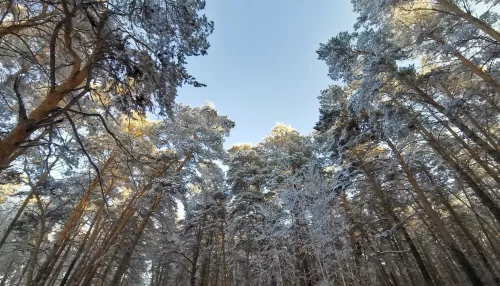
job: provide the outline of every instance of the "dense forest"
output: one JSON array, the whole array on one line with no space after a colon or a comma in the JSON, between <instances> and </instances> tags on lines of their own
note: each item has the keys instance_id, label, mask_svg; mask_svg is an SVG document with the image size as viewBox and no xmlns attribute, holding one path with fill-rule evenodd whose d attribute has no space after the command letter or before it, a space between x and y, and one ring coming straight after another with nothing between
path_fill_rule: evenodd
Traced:
<instances>
[{"instance_id":1,"label":"dense forest","mask_svg":"<svg viewBox=\"0 0 500 286\"><path fill-rule=\"evenodd\" d=\"M224 142L235 123L209 103L197 108L175 102L178 89L185 85L204 88L188 71L187 58L206 55L214 25L204 14L205 0L9 0L0 2L0 286L111 285L194 285L301 285L500 285L500 18L498 0L351 0L358 20L350 32L341 32L317 47L318 58L327 64L332 85L319 92L319 117L312 133L305 136L286 124L277 124L259 144L236 144L225 151Z\"/></svg>"}]
</instances>

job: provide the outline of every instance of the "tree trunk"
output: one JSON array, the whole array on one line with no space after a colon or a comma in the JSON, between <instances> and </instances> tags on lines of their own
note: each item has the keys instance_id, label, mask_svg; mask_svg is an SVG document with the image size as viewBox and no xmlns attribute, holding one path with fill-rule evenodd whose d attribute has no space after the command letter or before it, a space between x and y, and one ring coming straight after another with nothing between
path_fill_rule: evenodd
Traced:
<instances>
[{"instance_id":1,"label":"tree trunk","mask_svg":"<svg viewBox=\"0 0 500 286\"><path fill-rule=\"evenodd\" d=\"M424 210L438 231L441 237L457 261L461 266L463 270L473 285L484 285L475 270L473 266L462 251L460 249L458 245L441 220L437 212L433 208L431 204L427 199L423 191L420 187L413 175L409 167L406 163L404 159L390 139L386 138L386 141L406 175L409 181L416 193L418 198L422 205Z\"/></svg>"},{"instance_id":2,"label":"tree trunk","mask_svg":"<svg viewBox=\"0 0 500 286\"><path fill-rule=\"evenodd\" d=\"M154 211L158 206L160 202L162 197L161 193L157 193L155 200L146 214L143 218L131 242L119 264L114 276L112 280L112 285L119 285L128 267L130 260L135 249L141 237L143 232L151 217Z\"/></svg>"},{"instance_id":3,"label":"tree trunk","mask_svg":"<svg viewBox=\"0 0 500 286\"><path fill-rule=\"evenodd\" d=\"M82 254L85 248L88 239L95 225L99 226L102 211L102 207L100 207L97 213L85 235L79 247L66 271L66 272L60 284L60 286L64 286L68 280L71 273L78 260Z\"/></svg>"},{"instance_id":4,"label":"tree trunk","mask_svg":"<svg viewBox=\"0 0 500 286\"><path fill-rule=\"evenodd\" d=\"M421 132L427 140L432 148L450 165L473 191L480 200L490 211L494 216L496 220L500 223L500 208L496 204L489 196L483 188L481 188L459 164L454 160L452 156L447 153L444 149L440 147L438 142L435 137L420 124L419 123L419 128Z\"/></svg>"},{"instance_id":5,"label":"tree trunk","mask_svg":"<svg viewBox=\"0 0 500 286\"><path fill-rule=\"evenodd\" d=\"M225 223L224 213L222 213L222 216L220 220L221 243L221 250L223 269L222 286L227 286L227 263L226 259L225 240L225 234L224 221ZM224 211L223 207L222 209L221 207L222 212Z\"/></svg>"},{"instance_id":6,"label":"tree trunk","mask_svg":"<svg viewBox=\"0 0 500 286\"><path fill-rule=\"evenodd\" d=\"M156 197L154 202L146 214L138 228L130 245L127 249L124 255L119 264L112 281L112 285L119 285L120 282L130 262L133 252L139 241L146 226L154 211L158 206L162 197L162 193L157 193ZM180 172L187 163L191 158L193 154L192 152L189 152L184 159L176 169L176 173ZM168 166L162 170L158 177L162 175L168 168ZM148 189L152 187L152 180L148 185Z\"/></svg>"},{"instance_id":7,"label":"tree trunk","mask_svg":"<svg viewBox=\"0 0 500 286\"><path fill-rule=\"evenodd\" d=\"M209 252L208 255L205 255L202 265L201 280L199 286L207 286L209 281L210 266L211 258L211 252ZM209 249L208 248L212 243L213 237L213 233L211 233L206 241L205 248Z\"/></svg>"},{"instance_id":8,"label":"tree trunk","mask_svg":"<svg viewBox=\"0 0 500 286\"><path fill-rule=\"evenodd\" d=\"M378 198L381 200L384 209L387 213L387 218L390 223L389 226L391 229L395 223L396 227L402 230L404 237L410 248L410 250L416 261L420 271L427 285L435 285L428 271L422 258L409 234L405 226L401 222L394 212L392 204L384 193L371 171L369 171L366 165L362 162L360 157L355 150L353 152L356 157L361 168L367 177L369 181L376 193ZM440 281L436 281L436 285L440 285Z\"/></svg>"},{"instance_id":9,"label":"tree trunk","mask_svg":"<svg viewBox=\"0 0 500 286\"><path fill-rule=\"evenodd\" d=\"M465 148L476 162L495 180L496 183L500 185L500 178L498 174L498 172L494 171L488 164L488 163L481 159L479 155L455 132L446 122L441 122L441 126L442 124L454 138L456 140Z\"/></svg>"},{"instance_id":10,"label":"tree trunk","mask_svg":"<svg viewBox=\"0 0 500 286\"><path fill-rule=\"evenodd\" d=\"M35 199L36 197L38 207L40 211L41 220L39 233L33 250L30 256L30 258L28 262L27 277L27 281L26 285L31 286L33 282L33 275L37 260L39 250L44 238L45 234L45 226L46 220L45 215L45 211L38 194L35 194Z\"/></svg>"},{"instance_id":11,"label":"tree trunk","mask_svg":"<svg viewBox=\"0 0 500 286\"><path fill-rule=\"evenodd\" d=\"M192 262L192 266L190 280L190 286L196 286L196 281L197 263L198 261L201 244L202 236L202 227L204 226L202 226L198 228L197 235L197 240L196 238L197 243L193 252Z\"/></svg>"},{"instance_id":12,"label":"tree trunk","mask_svg":"<svg viewBox=\"0 0 500 286\"><path fill-rule=\"evenodd\" d=\"M453 48L448 44L446 43L444 39L434 35L430 37L439 44L445 46L449 49L452 49L451 52L457 59L473 73L484 81L492 86L499 95L500 93L500 84L495 79L485 72L479 67L474 64L457 50ZM448 0L441 0L446 1Z\"/></svg>"},{"instance_id":13,"label":"tree trunk","mask_svg":"<svg viewBox=\"0 0 500 286\"><path fill-rule=\"evenodd\" d=\"M34 280L36 285L44 284L57 260L62 252L63 245L67 244L70 233L74 226L84 213L85 207L87 204L90 196L93 192L99 183L101 178L107 170L113 160L116 153L114 150L102 167L99 174L91 183L88 189L82 198L79 203L75 208L72 214L68 220L64 228L59 235L57 240L41 267L36 276Z\"/></svg>"},{"instance_id":14,"label":"tree trunk","mask_svg":"<svg viewBox=\"0 0 500 286\"><path fill-rule=\"evenodd\" d=\"M33 196L35 195L38 189L48 176L49 175L51 170L54 166L58 160L58 158L56 158L49 166L45 173L42 174L42 175L32 188L30 192L21 205L16 214L7 228L3 234L1 239L0 240L0 249L2 248L6 241L10 233L13 229L14 228L17 221L22 214L24 210Z\"/></svg>"},{"instance_id":15,"label":"tree trunk","mask_svg":"<svg viewBox=\"0 0 500 286\"><path fill-rule=\"evenodd\" d=\"M451 215L472 245L478 254L481 260L485 266L491 274L495 282L495 284L500 285L500 279L498 278L494 267L489 260L484 249L480 243L469 230L465 225L463 221L455 211L449 202L438 188L437 192L439 196L441 201L446 208L450 213Z\"/></svg>"},{"instance_id":16,"label":"tree trunk","mask_svg":"<svg viewBox=\"0 0 500 286\"><path fill-rule=\"evenodd\" d=\"M80 58L76 57L72 65L72 69L68 76L63 82L56 86L50 88L46 96L38 106L27 115L27 118L19 118L17 125L6 135L0 140L0 171L7 168L8 166L20 153L17 152L21 143L29 139L30 135L36 130L37 124L48 117L50 113L56 110L60 102L73 90L81 86L90 74L91 68L97 56L101 51L99 45L102 43L96 43L91 54L87 60L86 64L81 68ZM108 13L103 13L97 26L97 33L100 35L108 18Z\"/></svg>"},{"instance_id":17,"label":"tree trunk","mask_svg":"<svg viewBox=\"0 0 500 286\"><path fill-rule=\"evenodd\" d=\"M492 147L466 125L456 116L446 110L442 105L437 102L430 96L423 91L412 82L410 80L402 78L402 80L415 91L420 96L422 101L429 104L438 111L444 115L460 130L468 137L473 141L489 155L494 160L500 165L500 150Z\"/></svg>"},{"instance_id":18,"label":"tree trunk","mask_svg":"<svg viewBox=\"0 0 500 286\"><path fill-rule=\"evenodd\" d=\"M500 33L483 21L475 17L471 14L464 11L451 1L449 0L437 0L438 3L447 10L451 12L473 25L477 28L493 38L500 44Z\"/></svg>"}]
</instances>

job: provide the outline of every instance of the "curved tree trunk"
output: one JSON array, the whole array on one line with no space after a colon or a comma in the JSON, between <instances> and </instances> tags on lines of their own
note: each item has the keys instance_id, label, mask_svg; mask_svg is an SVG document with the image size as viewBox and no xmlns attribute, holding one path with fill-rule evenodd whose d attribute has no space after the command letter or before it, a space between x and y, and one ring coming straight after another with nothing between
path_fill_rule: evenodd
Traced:
<instances>
[{"instance_id":1,"label":"curved tree trunk","mask_svg":"<svg viewBox=\"0 0 500 286\"><path fill-rule=\"evenodd\" d=\"M96 57L101 52L99 46L99 41L95 46L85 65L81 68L81 59L73 52L74 63L68 77L59 85L50 87L47 94L40 104L33 109L28 115L25 114L19 118L16 126L6 135L0 140L0 171L7 168L12 161L20 154L18 152L20 144L27 140L36 129L38 124L47 118L53 112L58 108L59 103L75 89L82 85L89 76ZM98 35L100 35L107 21L108 15L104 13L101 18L98 25L97 30ZM56 25L54 33L57 33L67 21L71 21L72 13ZM87 93L87 88L75 97L81 97ZM51 57L55 57L55 51L51 50ZM75 105L76 101L73 100L70 102ZM25 108L20 104L19 108ZM56 68L52 65L52 69Z\"/></svg>"}]
</instances>

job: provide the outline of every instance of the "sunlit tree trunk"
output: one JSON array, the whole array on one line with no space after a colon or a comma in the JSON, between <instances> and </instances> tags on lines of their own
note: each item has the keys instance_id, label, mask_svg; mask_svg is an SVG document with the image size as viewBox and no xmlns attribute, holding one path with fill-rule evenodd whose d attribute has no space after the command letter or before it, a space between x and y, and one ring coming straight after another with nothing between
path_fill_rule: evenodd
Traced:
<instances>
[{"instance_id":1,"label":"sunlit tree trunk","mask_svg":"<svg viewBox=\"0 0 500 286\"><path fill-rule=\"evenodd\" d=\"M451 53L466 67L477 76L487 83L493 87L498 94L500 94L500 83L497 81L490 75L485 72L481 68L477 66L468 59L457 50L453 48L448 44L446 43L444 39L434 35L433 34L432 39L441 45L452 49ZM448 1L444 0L442 1Z\"/></svg>"},{"instance_id":2,"label":"sunlit tree trunk","mask_svg":"<svg viewBox=\"0 0 500 286\"><path fill-rule=\"evenodd\" d=\"M157 193L155 200L146 214L142 219L142 221L139 226L133 237L132 241L130 245L125 252L124 256L121 260L115 273L112 280L112 285L118 285L123 277L128 266L133 253L140 239L145 228L154 212L159 205L162 198L162 193ZM183 160L176 169L175 172L179 173L189 161L194 153L189 152ZM157 178L162 176L168 169L170 165L168 165L158 174ZM148 189L152 188L152 182L150 182Z\"/></svg>"},{"instance_id":3,"label":"sunlit tree trunk","mask_svg":"<svg viewBox=\"0 0 500 286\"><path fill-rule=\"evenodd\" d=\"M82 67L82 63L80 58L77 54L73 52L73 60L72 69L67 78L58 85L50 88L47 94L40 104L33 109L29 114L19 118L16 126L0 140L0 171L6 168L19 154L17 151L21 143L27 140L36 129L38 123L45 119L58 107L59 103L75 89L81 86L88 78L91 72L91 68L98 54L102 52L99 41L100 36L107 20L107 12L101 16L97 29L97 42L93 48L93 52ZM64 24L65 18L56 27L54 33L57 34ZM52 49L50 53L56 53ZM51 68L56 69L53 65Z\"/></svg>"},{"instance_id":4,"label":"sunlit tree trunk","mask_svg":"<svg viewBox=\"0 0 500 286\"><path fill-rule=\"evenodd\" d=\"M113 151L101 168L100 173L91 183L88 189L76 207L65 225L64 229L60 233L56 242L47 256L44 262L40 268L34 280L35 285L43 285L49 276L59 257L63 251L65 246L68 242L71 232L71 231L78 222L83 214L90 197L90 196L101 182L101 178L107 170L114 159L116 152Z\"/></svg>"},{"instance_id":5,"label":"sunlit tree trunk","mask_svg":"<svg viewBox=\"0 0 500 286\"><path fill-rule=\"evenodd\" d=\"M450 0L436 0L439 4L447 10L451 12L473 25L477 28L497 41L497 43L500 43L500 33L483 21L475 17L470 13L466 12L461 9L454 3Z\"/></svg>"},{"instance_id":6,"label":"sunlit tree trunk","mask_svg":"<svg viewBox=\"0 0 500 286\"><path fill-rule=\"evenodd\" d=\"M64 286L68 280L72 271L80 257L84 251L85 248L88 240L91 233L94 233L94 227L98 228L99 226L100 221L103 208L103 206L101 206L98 211L91 223L91 224L78 248L76 253L75 253L73 258L60 284L60 286Z\"/></svg>"}]
</instances>

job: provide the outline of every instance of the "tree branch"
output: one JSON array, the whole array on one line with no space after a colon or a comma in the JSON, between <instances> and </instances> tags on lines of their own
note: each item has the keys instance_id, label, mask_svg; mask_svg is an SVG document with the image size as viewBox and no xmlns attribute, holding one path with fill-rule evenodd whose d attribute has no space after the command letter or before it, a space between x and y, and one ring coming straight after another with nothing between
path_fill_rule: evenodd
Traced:
<instances>
[{"instance_id":1,"label":"tree branch","mask_svg":"<svg viewBox=\"0 0 500 286\"><path fill-rule=\"evenodd\" d=\"M109 206L107 202L106 197L104 193L104 189L102 183L102 178L100 174L99 168L97 166L92 160L92 159L86 150L78 134L78 133L77 129L68 112L65 112L65 115L72 128L75 138L80 146L83 152L87 158L89 162L95 170L97 174L102 196L107 208L109 209Z\"/></svg>"},{"instance_id":2,"label":"tree branch","mask_svg":"<svg viewBox=\"0 0 500 286\"><path fill-rule=\"evenodd\" d=\"M24 121L28 119L28 118L25 106L20 93L19 91L20 75L18 75L15 80L14 85L14 91L16 95L18 103L18 111L19 121Z\"/></svg>"}]
</instances>

